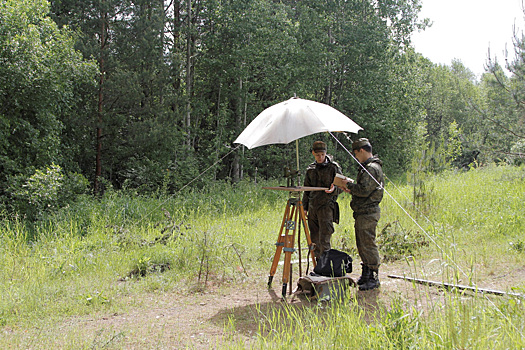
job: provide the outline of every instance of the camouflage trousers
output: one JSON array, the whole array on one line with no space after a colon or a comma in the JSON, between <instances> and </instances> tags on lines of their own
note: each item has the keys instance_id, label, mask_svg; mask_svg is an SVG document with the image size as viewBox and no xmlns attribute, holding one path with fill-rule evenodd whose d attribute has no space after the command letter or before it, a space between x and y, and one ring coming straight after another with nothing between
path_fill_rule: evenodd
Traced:
<instances>
[{"instance_id":1,"label":"camouflage trousers","mask_svg":"<svg viewBox=\"0 0 525 350\"><path fill-rule=\"evenodd\" d=\"M376 229L380 216L380 211L375 212L375 213L359 214L354 213L355 225L354 224L355 229L356 243L359 255L362 261L363 265L368 267L373 270L378 270L380 263L380 259L378 249L376 242Z\"/></svg>"},{"instance_id":2,"label":"camouflage trousers","mask_svg":"<svg viewBox=\"0 0 525 350\"><path fill-rule=\"evenodd\" d=\"M331 204L312 208L308 212L308 224L311 240L315 244L314 251L315 257L319 258L324 251L331 249L331 237L334 232L333 217L333 208Z\"/></svg>"}]
</instances>

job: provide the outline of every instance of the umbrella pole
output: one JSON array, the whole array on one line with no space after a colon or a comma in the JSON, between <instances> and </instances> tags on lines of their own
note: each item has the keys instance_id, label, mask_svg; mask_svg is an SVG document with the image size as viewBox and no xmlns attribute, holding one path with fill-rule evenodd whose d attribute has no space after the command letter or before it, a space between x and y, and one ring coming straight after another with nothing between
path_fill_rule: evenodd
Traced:
<instances>
[{"instance_id":1,"label":"umbrella pole","mask_svg":"<svg viewBox=\"0 0 525 350\"><path fill-rule=\"evenodd\" d=\"M296 156L297 174L297 186L300 186L300 176L299 159L298 139L296 139Z\"/></svg>"},{"instance_id":2,"label":"umbrella pole","mask_svg":"<svg viewBox=\"0 0 525 350\"><path fill-rule=\"evenodd\" d=\"M299 157L298 142L298 138L296 141L296 155L297 169L298 174L299 172Z\"/></svg>"},{"instance_id":3,"label":"umbrella pole","mask_svg":"<svg viewBox=\"0 0 525 350\"><path fill-rule=\"evenodd\" d=\"M301 222L299 222L298 225L298 239L299 259L299 276L302 276L302 262L301 249L300 238ZM298 143L298 139L296 139L296 152L297 172L297 186L300 186L299 178L299 170L300 172L299 163L299 156ZM299 209L298 212L304 216L304 211L302 214ZM302 216L301 219L302 221Z\"/></svg>"}]
</instances>

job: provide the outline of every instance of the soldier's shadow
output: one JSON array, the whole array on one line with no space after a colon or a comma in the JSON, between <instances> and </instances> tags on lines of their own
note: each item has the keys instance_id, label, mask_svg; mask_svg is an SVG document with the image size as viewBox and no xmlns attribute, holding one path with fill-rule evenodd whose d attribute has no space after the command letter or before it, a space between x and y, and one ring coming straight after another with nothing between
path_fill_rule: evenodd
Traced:
<instances>
[{"instance_id":1,"label":"soldier's shadow","mask_svg":"<svg viewBox=\"0 0 525 350\"><path fill-rule=\"evenodd\" d=\"M234 324L235 331L249 337L255 336L257 334L266 334L272 330L267 327L280 313L282 320L287 319L282 315L291 315L300 318L314 309L318 317L322 317L327 311L326 302L302 297L289 297L285 300L272 289L268 290L271 301L240 306L222 309L210 318L209 321L218 326L226 329L229 324ZM366 292L359 291L355 288L351 288L345 297L353 298L364 312L363 316L367 322L372 322L376 316L378 311L378 305L377 300L381 290L364 291ZM294 326L293 325L283 325L283 327Z\"/></svg>"},{"instance_id":2,"label":"soldier's shadow","mask_svg":"<svg viewBox=\"0 0 525 350\"><path fill-rule=\"evenodd\" d=\"M373 321L379 311L378 303L377 301L379 296L381 292L380 289L376 289L367 291L358 291L356 288L356 293L355 295L357 302L360 307L364 312L364 317L367 323L369 323Z\"/></svg>"}]
</instances>

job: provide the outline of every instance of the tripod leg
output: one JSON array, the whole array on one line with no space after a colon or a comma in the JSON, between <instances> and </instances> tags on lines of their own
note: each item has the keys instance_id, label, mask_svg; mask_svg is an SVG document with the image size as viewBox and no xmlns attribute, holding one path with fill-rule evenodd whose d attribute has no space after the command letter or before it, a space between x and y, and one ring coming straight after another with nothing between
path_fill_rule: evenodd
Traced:
<instances>
[{"instance_id":1,"label":"tripod leg","mask_svg":"<svg viewBox=\"0 0 525 350\"><path fill-rule=\"evenodd\" d=\"M298 274L299 272L299 276L302 276L302 259L301 240L301 230L302 222L300 221L296 224L298 225L297 229L297 233L298 251L298 259L299 263L298 265L299 269Z\"/></svg>"},{"instance_id":2,"label":"tripod leg","mask_svg":"<svg viewBox=\"0 0 525 350\"><path fill-rule=\"evenodd\" d=\"M285 254L283 274L283 290L284 292L283 297L285 297L287 284L291 281L291 255L295 250L294 248L295 232L297 225L297 213L295 205L291 211L290 215L290 219L294 218L294 221L288 221L284 237L284 247L283 249Z\"/></svg>"},{"instance_id":3,"label":"tripod leg","mask_svg":"<svg viewBox=\"0 0 525 350\"><path fill-rule=\"evenodd\" d=\"M275 275L282 251L285 244L284 242L285 240L285 236L280 233L276 244L276 250L272 264L270 271L268 282L268 287L271 287L274 275Z\"/></svg>"},{"instance_id":4,"label":"tripod leg","mask_svg":"<svg viewBox=\"0 0 525 350\"><path fill-rule=\"evenodd\" d=\"M272 263L268 280L268 287L271 287L274 275L275 275L280 258L281 253L285 244L285 237L283 234L283 230L289 220L290 210L290 201L288 201L286 206L285 211L281 225L278 238L276 245L276 252Z\"/></svg>"},{"instance_id":5,"label":"tripod leg","mask_svg":"<svg viewBox=\"0 0 525 350\"><path fill-rule=\"evenodd\" d=\"M304 228L305 235L310 254L312 261L313 266L315 269L316 263L315 255L309 231L309 230L303 205L301 201L297 202L297 206L299 210L300 220Z\"/></svg>"}]
</instances>

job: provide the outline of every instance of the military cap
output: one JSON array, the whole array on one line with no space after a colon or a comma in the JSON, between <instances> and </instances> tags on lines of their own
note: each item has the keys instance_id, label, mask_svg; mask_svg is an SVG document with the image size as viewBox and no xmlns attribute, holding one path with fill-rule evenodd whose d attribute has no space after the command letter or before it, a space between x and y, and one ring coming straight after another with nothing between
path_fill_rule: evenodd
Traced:
<instances>
[{"instance_id":1,"label":"military cap","mask_svg":"<svg viewBox=\"0 0 525 350\"><path fill-rule=\"evenodd\" d=\"M316 152L320 152L322 151L326 152L327 151L327 147L325 143L322 141L316 141L313 143L312 150L312 151Z\"/></svg>"},{"instance_id":2,"label":"military cap","mask_svg":"<svg viewBox=\"0 0 525 350\"><path fill-rule=\"evenodd\" d=\"M359 138L359 139L353 142L352 145L352 150L356 150L362 148L362 147L367 145L371 147L371 145L368 139L366 138Z\"/></svg>"}]
</instances>

